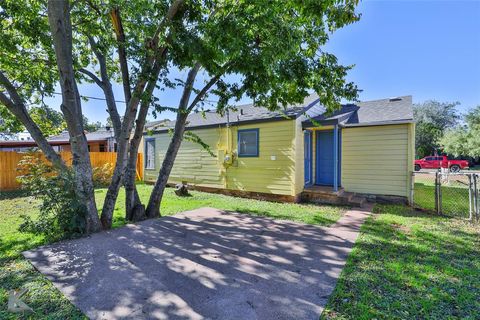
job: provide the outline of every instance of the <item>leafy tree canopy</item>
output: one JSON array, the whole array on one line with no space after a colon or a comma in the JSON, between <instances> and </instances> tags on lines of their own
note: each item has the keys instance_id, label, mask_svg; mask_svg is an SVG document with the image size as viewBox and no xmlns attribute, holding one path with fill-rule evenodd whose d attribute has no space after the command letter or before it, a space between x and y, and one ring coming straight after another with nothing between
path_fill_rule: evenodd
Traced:
<instances>
[{"instance_id":1,"label":"leafy tree canopy","mask_svg":"<svg viewBox=\"0 0 480 320\"><path fill-rule=\"evenodd\" d=\"M453 127L458 123L459 117L458 113L456 109L458 102L452 103L444 103L433 100L429 100L421 104L414 104L414 118L416 122L416 155L421 158L432 154L441 146L437 143L446 130Z\"/></svg>"},{"instance_id":2,"label":"leafy tree canopy","mask_svg":"<svg viewBox=\"0 0 480 320\"><path fill-rule=\"evenodd\" d=\"M444 136L439 139L439 143L443 148L446 153L453 155L457 157L462 156L466 156L474 158L480 157L480 106L477 106L469 111L464 117L465 124L448 130L445 132Z\"/></svg>"},{"instance_id":3,"label":"leafy tree canopy","mask_svg":"<svg viewBox=\"0 0 480 320\"><path fill-rule=\"evenodd\" d=\"M94 122L90 122L88 118L85 116L83 116L83 126L85 131L90 132L94 132L98 130L103 126L101 122L99 121Z\"/></svg>"},{"instance_id":4,"label":"leafy tree canopy","mask_svg":"<svg viewBox=\"0 0 480 320\"><path fill-rule=\"evenodd\" d=\"M36 106L28 108L30 116L39 127L43 134L48 137L49 136L58 134L66 129L66 124L64 119L62 113L55 110L45 105L41 106ZM0 105L0 132L6 135L11 135L26 130L23 124L9 112L4 106Z\"/></svg>"}]
</instances>

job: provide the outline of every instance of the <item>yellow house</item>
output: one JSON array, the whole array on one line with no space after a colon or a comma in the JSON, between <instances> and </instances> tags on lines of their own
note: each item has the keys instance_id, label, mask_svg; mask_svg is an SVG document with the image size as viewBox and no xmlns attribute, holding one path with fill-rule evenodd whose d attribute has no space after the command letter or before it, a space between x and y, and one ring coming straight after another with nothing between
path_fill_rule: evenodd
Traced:
<instances>
[{"instance_id":1,"label":"yellow house","mask_svg":"<svg viewBox=\"0 0 480 320\"><path fill-rule=\"evenodd\" d=\"M185 182L192 187L206 191L282 201L298 201L305 200L332 203L362 205L366 200L406 202L411 199L411 175L414 158L414 126L411 96L406 96L345 105L335 113L327 115L317 95L309 95L302 104L289 107L283 110L274 112L251 105L239 106L222 116L214 112L196 113L189 116L187 130L198 136L209 148L184 138L169 179L170 184ZM145 181L153 183L156 179L171 137L168 131L174 123L168 122L162 127L157 126L145 134Z\"/></svg>"}]
</instances>

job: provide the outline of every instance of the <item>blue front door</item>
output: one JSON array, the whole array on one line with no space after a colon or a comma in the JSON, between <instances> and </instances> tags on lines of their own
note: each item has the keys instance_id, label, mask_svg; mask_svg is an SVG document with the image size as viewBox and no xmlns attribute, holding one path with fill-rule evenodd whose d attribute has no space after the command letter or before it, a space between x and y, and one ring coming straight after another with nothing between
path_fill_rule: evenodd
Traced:
<instances>
[{"instance_id":1,"label":"blue front door","mask_svg":"<svg viewBox=\"0 0 480 320\"><path fill-rule=\"evenodd\" d=\"M316 184L321 185L333 185L334 171L334 167L333 142L333 131L325 131L316 131Z\"/></svg>"},{"instance_id":2,"label":"blue front door","mask_svg":"<svg viewBox=\"0 0 480 320\"><path fill-rule=\"evenodd\" d=\"M310 131L306 130L305 132L304 130L304 180L305 185L309 185L312 184L312 131Z\"/></svg>"}]
</instances>

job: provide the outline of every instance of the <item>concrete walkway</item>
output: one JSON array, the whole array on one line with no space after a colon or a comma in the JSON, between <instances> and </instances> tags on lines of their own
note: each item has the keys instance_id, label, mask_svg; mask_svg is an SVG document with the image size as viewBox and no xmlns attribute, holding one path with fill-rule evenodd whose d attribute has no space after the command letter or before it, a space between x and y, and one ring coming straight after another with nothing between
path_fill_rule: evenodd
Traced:
<instances>
[{"instance_id":1,"label":"concrete walkway","mask_svg":"<svg viewBox=\"0 0 480 320\"><path fill-rule=\"evenodd\" d=\"M328 228L222 211L210 208L203 208L164 218L151 220L76 240L57 243L22 253L63 293L90 318L95 319L279 319L318 319L324 307L357 237L360 226L371 211L371 206L367 208L350 210L333 226Z\"/></svg>"}]
</instances>

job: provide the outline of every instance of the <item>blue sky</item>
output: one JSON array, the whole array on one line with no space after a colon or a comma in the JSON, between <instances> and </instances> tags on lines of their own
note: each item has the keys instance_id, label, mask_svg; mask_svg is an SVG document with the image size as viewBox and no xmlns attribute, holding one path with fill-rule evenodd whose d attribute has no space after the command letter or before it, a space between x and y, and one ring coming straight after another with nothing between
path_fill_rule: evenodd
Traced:
<instances>
[{"instance_id":1,"label":"blue sky","mask_svg":"<svg viewBox=\"0 0 480 320\"><path fill-rule=\"evenodd\" d=\"M360 94L360 100L369 100L411 94L415 104L430 99L461 102L459 109L462 113L472 107L480 104L480 1L362 1L356 10L362 14L360 21L335 32L331 38L325 49L338 57L340 62L345 65L355 64L347 79L354 82L364 91ZM107 117L106 108L102 101L91 100L83 103L83 111L90 120L105 122ZM177 105L180 94L179 90L155 93L165 105ZM82 95L102 97L102 92L93 85L81 85L80 90ZM116 86L116 95L118 100L123 100L121 88ZM51 100L51 106L56 108L61 101L58 97ZM164 113L159 118L173 118L174 114Z\"/></svg>"}]
</instances>

